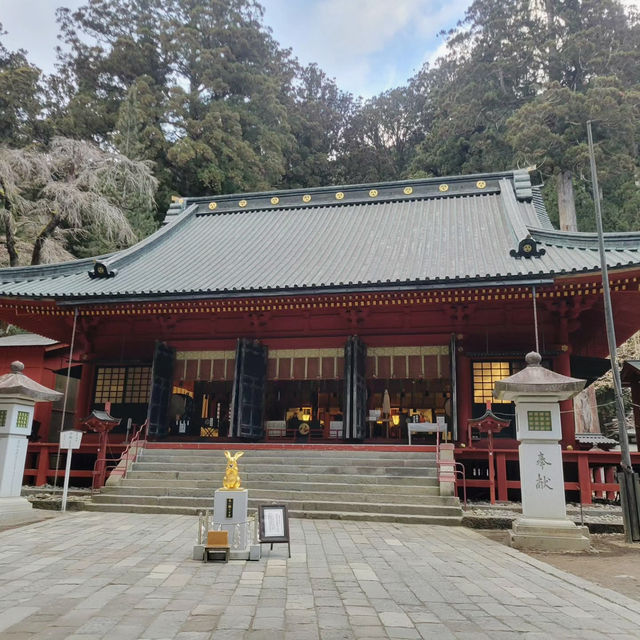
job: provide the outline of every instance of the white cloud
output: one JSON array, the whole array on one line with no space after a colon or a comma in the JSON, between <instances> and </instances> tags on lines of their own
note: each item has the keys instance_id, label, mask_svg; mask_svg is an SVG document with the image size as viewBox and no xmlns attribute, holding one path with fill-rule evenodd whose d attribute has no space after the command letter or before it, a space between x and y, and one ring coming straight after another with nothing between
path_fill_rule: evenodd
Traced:
<instances>
[{"instance_id":1,"label":"white cloud","mask_svg":"<svg viewBox=\"0 0 640 640\"><path fill-rule=\"evenodd\" d=\"M471 0L297 0L265 0L267 23L273 27L275 37L283 44L292 48L294 53L303 63L316 62L330 77L335 77L340 88L368 97L403 83L419 69L424 59L442 43L437 37L439 32L452 26L462 17Z\"/></svg>"}]
</instances>

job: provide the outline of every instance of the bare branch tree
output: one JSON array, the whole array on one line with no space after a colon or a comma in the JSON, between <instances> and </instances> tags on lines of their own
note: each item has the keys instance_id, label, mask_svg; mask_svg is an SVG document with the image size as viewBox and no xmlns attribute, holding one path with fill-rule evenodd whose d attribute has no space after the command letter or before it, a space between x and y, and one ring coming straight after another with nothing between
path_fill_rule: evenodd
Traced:
<instances>
[{"instance_id":1,"label":"bare branch tree","mask_svg":"<svg viewBox=\"0 0 640 640\"><path fill-rule=\"evenodd\" d=\"M17 237L31 242L31 264L41 264L45 251L50 256L61 256L60 251L51 249L51 242L62 248L75 233L76 237L91 226L99 228L103 240L115 247L131 244L138 240L125 213L127 197L151 207L158 182L152 174L150 163L132 160L116 152L104 151L89 142L55 137L47 152L38 152L0 148L0 232L3 232L11 267L19 264Z\"/></svg>"}]
</instances>

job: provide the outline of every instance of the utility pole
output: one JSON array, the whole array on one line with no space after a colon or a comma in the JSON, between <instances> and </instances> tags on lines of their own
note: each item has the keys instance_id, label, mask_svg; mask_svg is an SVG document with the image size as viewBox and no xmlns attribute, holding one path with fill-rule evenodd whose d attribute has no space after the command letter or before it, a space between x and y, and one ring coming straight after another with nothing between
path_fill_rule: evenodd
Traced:
<instances>
[{"instance_id":1,"label":"utility pole","mask_svg":"<svg viewBox=\"0 0 640 640\"><path fill-rule=\"evenodd\" d=\"M640 542L640 482L637 473L633 472L630 454L619 367L617 361L617 346L611 300L610 287L605 251L601 207L596 165L593 144L591 121L587 121L587 129L594 203L595 205L596 221L603 287L604 311L614 388L616 412L618 424L622 471L618 476L623 514L623 520L626 537L628 542Z\"/></svg>"}]
</instances>

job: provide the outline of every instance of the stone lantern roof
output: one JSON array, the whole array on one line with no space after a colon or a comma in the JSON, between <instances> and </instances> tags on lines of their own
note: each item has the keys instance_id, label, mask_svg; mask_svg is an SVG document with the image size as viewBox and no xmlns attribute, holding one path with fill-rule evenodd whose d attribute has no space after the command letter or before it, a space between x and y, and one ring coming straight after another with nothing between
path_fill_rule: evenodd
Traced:
<instances>
[{"instance_id":1,"label":"stone lantern roof","mask_svg":"<svg viewBox=\"0 0 640 640\"><path fill-rule=\"evenodd\" d=\"M552 400L559 401L566 400L578 394L584 388L585 380L562 375L546 368L541 365L542 357L538 352L529 352L525 358L527 365L524 369L515 374L495 383L493 394L498 400L514 400L526 396L532 398L543 398L548 401Z\"/></svg>"},{"instance_id":2,"label":"stone lantern roof","mask_svg":"<svg viewBox=\"0 0 640 640\"><path fill-rule=\"evenodd\" d=\"M41 385L22 373L24 369L24 364L18 360L11 363L11 372L0 376L0 397L14 396L18 396L31 399L35 402L48 401L54 401L63 397L62 393Z\"/></svg>"}]
</instances>

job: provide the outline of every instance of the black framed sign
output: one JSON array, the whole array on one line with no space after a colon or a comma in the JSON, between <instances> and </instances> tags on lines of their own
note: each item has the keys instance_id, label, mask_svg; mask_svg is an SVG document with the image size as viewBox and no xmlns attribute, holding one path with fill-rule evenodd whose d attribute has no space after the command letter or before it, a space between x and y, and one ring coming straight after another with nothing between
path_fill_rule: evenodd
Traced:
<instances>
[{"instance_id":1,"label":"black framed sign","mask_svg":"<svg viewBox=\"0 0 640 640\"><path fill-rule=\"evenodd\" d=\"M291 557L290 548L288 513L286 505L259 505L259 540L261 544L270 543L273 550L273 543L287 543L288 547L289 557Z\"/></svg>"}]
</instances>

